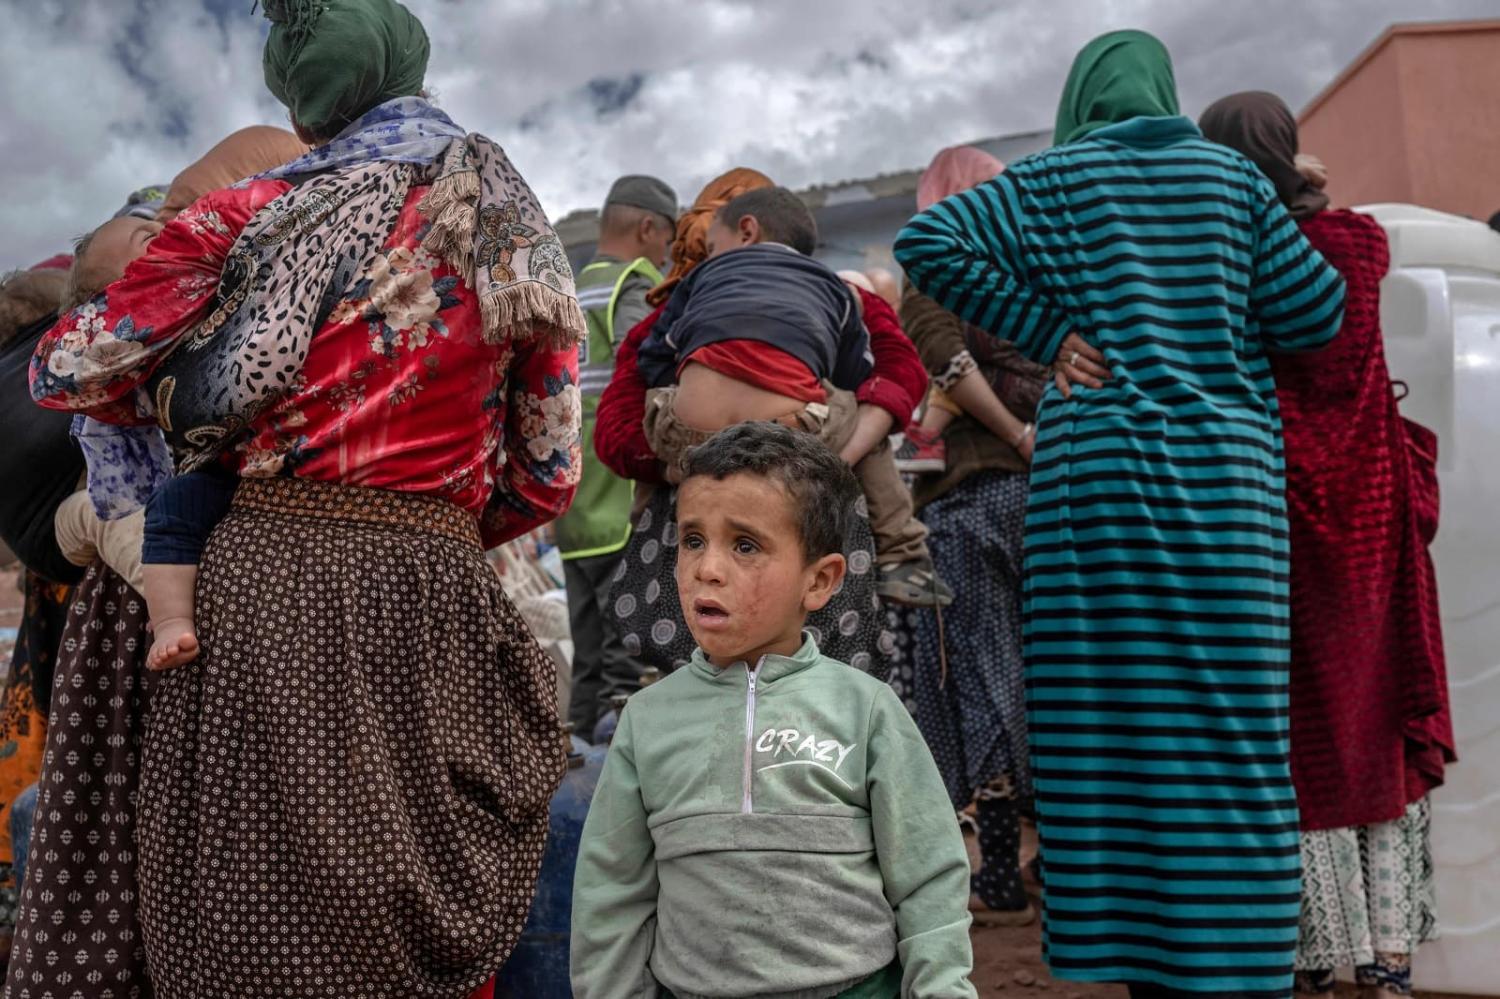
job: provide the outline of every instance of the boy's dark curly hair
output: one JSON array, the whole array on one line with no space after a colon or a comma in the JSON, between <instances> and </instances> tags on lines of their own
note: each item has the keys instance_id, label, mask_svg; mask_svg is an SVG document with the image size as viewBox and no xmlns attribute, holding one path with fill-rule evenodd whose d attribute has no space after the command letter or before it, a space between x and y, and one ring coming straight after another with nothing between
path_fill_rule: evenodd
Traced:
<instances>
[{"instance_id":1,"label":"boy's dark curly hair","mask_svg":"<svg viewBox=\"0 0 1500 999\"><path fill-rule=\"evenodd\" d=\"M816 221L804 202L794 192L782 187L752 189L736 197L723 206L717 214L717 220L732 230L744 216L752 216L759 222L763 240L786 244L807 257L816 252L818 236Z\"/></svg>"},{"instance_id":2,"label":"boy's dark curly hair","mask_svg":"<svg viewBox=\"0 0 1500 999\"><path fill-rule=\"evenodd\" d=\"M849 466L814 435L768 422L749 422L727 428L688 452L683 460L684 480L704 475L719 480L741 473L771 478L781 484L793 500L803 551L808 562L844 550L860 488Z\"/></svg>"}]
</instances>

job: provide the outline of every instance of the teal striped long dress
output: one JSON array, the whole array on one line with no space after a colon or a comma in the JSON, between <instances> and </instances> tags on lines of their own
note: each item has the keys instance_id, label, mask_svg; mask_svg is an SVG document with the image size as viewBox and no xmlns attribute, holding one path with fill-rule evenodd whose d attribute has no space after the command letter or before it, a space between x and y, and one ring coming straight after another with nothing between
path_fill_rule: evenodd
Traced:
<instances>
[{"instance_id":1,"label":"teal striped long dress","mask_svg":"<svg viewBox=\"0 0 1500 999\"><path fill-rule=\"evenodd\" d=\"M1024 606L1027 698L1045 886L1044 950L1056 975L1077 980L1132 982L1183 991L1282 997L1290 994L1299 909L1298 816L1288 763L1288 540L1280 422L1266 350L1316 349L1334 337L1342 317L1343 281L1303 237L1259 171L1241 155L1203 140L1189 119L1134 118L1021 161L993 180L930 207L900 233L895 255L919 290L1042 362L1052 362L1070 330L1103 349L1115 375L1102 389L1047 390L1039 421L1026 530Z\"/></svg>"}]
</instances>

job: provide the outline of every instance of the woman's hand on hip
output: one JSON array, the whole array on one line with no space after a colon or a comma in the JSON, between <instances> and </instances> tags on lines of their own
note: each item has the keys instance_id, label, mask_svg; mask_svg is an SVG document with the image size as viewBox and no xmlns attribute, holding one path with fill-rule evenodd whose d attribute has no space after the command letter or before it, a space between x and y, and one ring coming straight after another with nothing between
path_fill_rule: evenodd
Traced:
<instances>
[{"instance_id":1,"label":"woman's hand on hip","mask_svg":"<svg viewBox=\"0 0 1500 999\"><path fill-rule=\"evenodd\" d=\"M1101 388L1104 382L1112 378L1104 353L1077 333L1069 333L1064 340L1052 366L1054 380L1064 398L1070 398L1073 384L1093 388Z\"/></svg>"},{"instance_id":2,"label":"woman's hand on hip","mask_svg":"<svg viewBox=\"0 0 1500 999\"><path fill-rule=\"evenodd\" d=\"M1026 428L1016 446L1017 452L1028 465L1032 462L1035 442L1035 428L1033 424L1027 424Z\"/></svg>"}]
</instances>

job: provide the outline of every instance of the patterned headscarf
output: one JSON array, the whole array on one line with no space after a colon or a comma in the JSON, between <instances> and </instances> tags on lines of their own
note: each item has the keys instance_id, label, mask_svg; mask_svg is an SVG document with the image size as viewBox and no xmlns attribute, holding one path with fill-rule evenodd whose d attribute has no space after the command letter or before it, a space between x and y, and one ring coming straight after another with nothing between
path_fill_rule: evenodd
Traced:
<instances>
[{"instance_id":1,"label":"patterned headscarf","mask_svg":"<svg viewBox=\"0 0 1500 999\"><path fill-rule=\"evenodd\" d=\"M1299 170L1296 161L1298 150L1298 132L1295 117L1283 101L1275 95L1264 91L1251 91L1235 94L1218 100L1203 112L1199 124L1205 138L1235 150L1250 159L1272 183L1280 200L1295 219L1307 218L1328 207L1329 198Z\"/></svg>"},{"instance_id":2,"label":"patterned headscarf","mask_svg":"<svg viewBox=\"0 0 1500 999\"><path fill-rule=\"evenodd\" d=\"M972 188L991 179L1004 170L1004 163L993 156L972 146L953 146L941 150L922 174L917 186L917 210L923 211L939 201Z\"/></svg>"},{"instance_id":3,"label":"patterned headscarf","mask_svg":"<svg viewBox=\"0 0 1500 999\"><path fill-rule=\"evenodd\" d=\"M692 207L679 218L671 254L671 269L662 283L648 293L647 300L652 306L660 305L669 298L674 288L700 263L707 257L706 234L715 214L730 201L747 191L776 186L772 180L758 171L748 168L735 168L708 183L699 194Z\"/></svg>"},{"instance_id":4,"label":"patterned headscarf","mask_svg":"<svg viewBox=\"0 0 1500 999\"><path fill-rule=\"evenodd\" d=\"M290 111L295 122L319 136L334 135L369 110L392 99L421 93L429 55L429 40L421 22L396 0L264 0L264 15L273 22L263 53L264 78L269 89Z\"/></svg>"},{"instance_id":5,"label":"patterned headscarf","mask_svg":"<svg viewBox=\"0 0 1500 999\"><path fill-rule=\"evenodd\" d=\"M1058 145L1079 141L1093 131L1140 116L1161 117L1180 114L1171 59L1164 45L1151 34L1134 29L1103 34L1086 45L1074 60L1059 103L1053 142Z\"/></svg>"}]
</instances>

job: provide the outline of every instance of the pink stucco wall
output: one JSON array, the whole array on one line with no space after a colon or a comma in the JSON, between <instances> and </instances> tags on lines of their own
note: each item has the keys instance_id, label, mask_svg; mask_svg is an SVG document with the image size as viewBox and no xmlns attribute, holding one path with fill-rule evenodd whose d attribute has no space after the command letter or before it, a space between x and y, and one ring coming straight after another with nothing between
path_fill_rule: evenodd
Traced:
<instances>
[{"instance_id":1,"label":"pink stucco wall","mask_svg":"<svg viewBox=\"0 0 1500 999\"><path fill-rule=\"evenodd\" d=\"M1337 205L1392 201L1408 202L1481 219L1500 209L1500 21L1456 25L1399 27L1313 102L1300 118L1301 149L1321 157L1330 170L1329 193Z\"/></svg>"}]
</instances>

